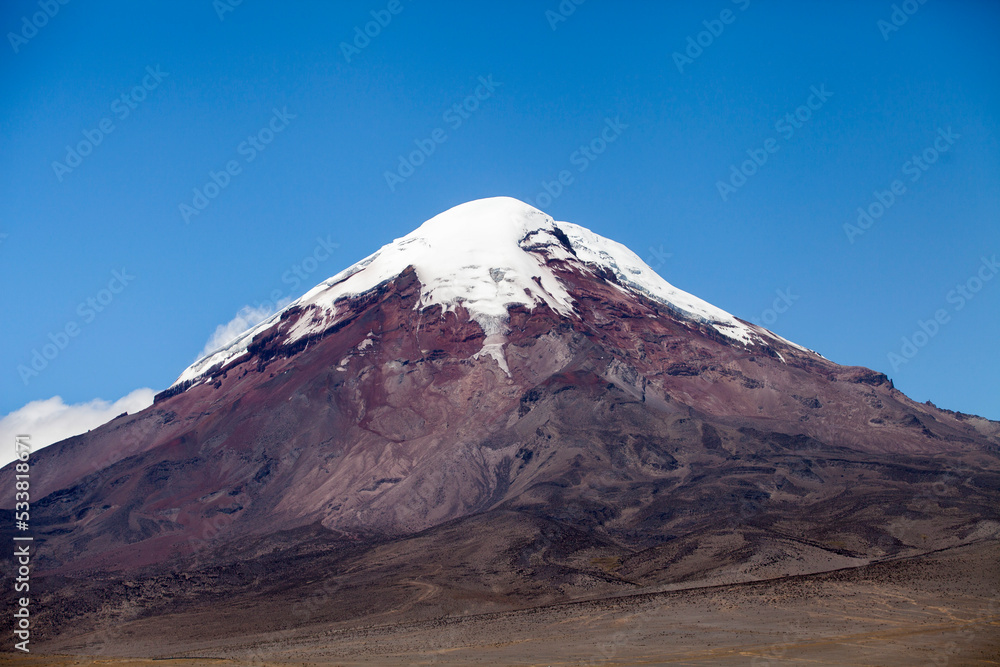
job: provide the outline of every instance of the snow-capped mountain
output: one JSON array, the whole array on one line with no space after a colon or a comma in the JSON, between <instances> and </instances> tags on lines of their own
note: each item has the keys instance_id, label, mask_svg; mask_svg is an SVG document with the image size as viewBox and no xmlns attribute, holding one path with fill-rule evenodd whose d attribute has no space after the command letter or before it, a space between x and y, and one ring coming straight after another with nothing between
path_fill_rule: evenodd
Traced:
<instances>
[{"instance_id":1,"label":"snow-capped mountain","mask_svg":"<svg viewBox=\"0 0 1000 667\"><path fill-rule=\"evenodd\" d=\"M913 402L883 374L862 367L838 365L672 287L622 245L509 198L474 201L445 212L313 289L278 314L190 368L148 408L42 450L31 458L31 517L36 545L31 595L42 598L39 624L71 646L86 646L88 634L118 628L117 610L143 609L128 631L155 637L158 619L181 613L185 631L217 616L222 603L235 629L280 630L273 620L308 599L325 621L376 624L401 611L431 618L468 612L472 603L488 611L676 586L741 581L822 571L975 542L995 535L1000 521L1000 423ZM0 470L0 486L13 489L15 470ZM13 494L0 504L12 532ZM339 592L316 601L319 584Z\"/></svg>"},{"instance_id":2,"label":"snow-capped mountain","mask_svg":"<svg viewBox=\"0 0 1000 667\"><path fill-rule=\"evenodd\" d=\"M412 267L423 288L415 308L424 309L438 304L448 313L461 304L487 335L502 335L510 305L521 305L531 309L541 304L566 317L577 316L573 298L553 267L554 262L581 275L612 275L620 292L638 294L657 301L681 316L707 325L720 334L742 344L763 344L775 335L741 321L725 311L669 284L625 246L569 222L557 222L536 208L507 196L470 201L441 213L414 230L320 284L276 314L252 328L222 348L198 360L181 374L174 384L189 382L245 353L254 337L277 324L288 310L309 309L312 317L302 319L287 334L288 345L336 325L344 313L337 302L366 293ZM504 363L497 343L485 343L499 363Z\"/></svg>"}]
</instances>

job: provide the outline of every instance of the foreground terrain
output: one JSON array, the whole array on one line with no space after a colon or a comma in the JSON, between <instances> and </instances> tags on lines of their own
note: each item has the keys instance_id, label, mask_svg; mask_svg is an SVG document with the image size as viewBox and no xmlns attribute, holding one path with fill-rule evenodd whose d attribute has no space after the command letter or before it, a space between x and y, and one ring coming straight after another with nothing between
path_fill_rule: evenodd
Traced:
<instances>
[{"instance_id":1,"label":"foreground terrain","mask_svg":"<svg viewBox=\"0 0 1000 667\"><path fill-rule=\"evenodd\" d=\"M42 644L43 656L0 655L0 663L32 665L334 665L481 664L560 665L600 664L808 665L1000 665L1000 542L985 541L936 553L812 575L779 578L741 584L709 586L483 613L467 600L468 612L414 621L436 604L449 604L450 591L415 579L401 608L361 623L349 621L247 633L247 609L221 602L213 608L134 620L113 630ZM273 598L275 613L313 599L312 610L333 601L319 586L312 597ZM154 659L131 659L128 655L144 655Z\"/></svg>"}]
</instances>

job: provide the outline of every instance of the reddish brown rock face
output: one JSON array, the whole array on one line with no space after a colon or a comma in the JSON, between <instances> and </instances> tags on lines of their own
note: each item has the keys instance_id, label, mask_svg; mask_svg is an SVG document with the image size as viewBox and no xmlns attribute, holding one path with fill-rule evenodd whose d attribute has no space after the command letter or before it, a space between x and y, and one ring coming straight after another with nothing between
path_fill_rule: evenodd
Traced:
<instances>
[{"instance_id":1,"label":"reddish brown rock face","mask_svg":"<svg viewBox=\"0 0 1000 667\"><path fill-rule=\"evenodd\" d=\"M584 277L557 263L555 268L577 302L577 318L565 318L544 307L512 307L503 351L509 374L491 356L480 354L486 336L463 310L415 309L421 287L412 270L343 306L349 312L334 327L286 346L284 334L311 310L291 310L274 329L258 336L246 354L213 371L208 382L161 395L152 408L40 452L35 483L46 499L38 506L36 524L51 531L42 564L48 571L69 572L99 565L125 568L164 561L202 544L315 524L349 535L405 534L485 511L514 507L563 518L583 529L643 545L680 533L678 519L650 522L660 506L672 506L668 516L706 511L730 521L749 503L756 519L776 520L768 513L779 510L809 524L818 518L803 507L847 494L855 483L881 484L903 503L909 495L904 483L946 480L951 460L995 475L997 424L916 404L898 392L885 377L862 368L843 367L775 339L770 346L741 347L645 298L623 296L612 280ZM866 555L886 546L877 534L880 517L853 546ZM969 497L968 526L990 514ZM870 504L860 496L844 509ZM816 466L834 466L820 475Z\"/></svg>"}]
</instances>

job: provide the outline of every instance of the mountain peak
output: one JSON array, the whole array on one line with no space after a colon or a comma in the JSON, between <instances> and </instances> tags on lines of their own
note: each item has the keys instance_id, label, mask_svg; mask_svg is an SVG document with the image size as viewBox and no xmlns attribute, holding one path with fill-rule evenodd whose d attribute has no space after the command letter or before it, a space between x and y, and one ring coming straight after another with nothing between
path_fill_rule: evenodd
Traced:
<instances>
[{"instance_id":1,"label":"mountain peak","mask_svg":"<svg viewBox=\"0 0 1000 667\"><path fill-rule=\"evenodd\" d=\"M627 247L575 224L555 221L549 215L515 198L502 196L475 200L453 207L429 219L412 232L388 244L366 258L326 280L285 308L313 309L313 316L300 319L288 332L288 344L333 326L343 317L341 301L347 297L362 295L413 267L422 286L418 308L440 305L446 313L462 306L488 336L502 334L510 306L521 305L531 310L542 305L567 318L575 315L574 301L564 281L567 271L597 279L601 276L614 276L615 286L625 295L639 295L664 304L677 316L708 325L724 336L744 345L763 342L762 335L774 335L736 319L730 314L667 283ZM255 335L279 323L281 311L217 351L197 361L179 377L175 384L192 380L244 353ZM497 348L483 349L504 366Z\"/></svg>"},{"instance_id":2,"label":"mountain peak","mask_svg":"<svg viewBox=\"0 0 1000 667\"><path fill-rule=\"evenodd\" d=\"M503 234L507 231L541 227L547 223L551 224L552 218L534 207L518 199L506 196L496 196L469 201L455 206L435 216L418 227L412 234L420 233L424 235L453 232L465 238L473 239L496 234ZM479 224L475 227L467 227L472 222Z\"/></svg>"}]
</instances>

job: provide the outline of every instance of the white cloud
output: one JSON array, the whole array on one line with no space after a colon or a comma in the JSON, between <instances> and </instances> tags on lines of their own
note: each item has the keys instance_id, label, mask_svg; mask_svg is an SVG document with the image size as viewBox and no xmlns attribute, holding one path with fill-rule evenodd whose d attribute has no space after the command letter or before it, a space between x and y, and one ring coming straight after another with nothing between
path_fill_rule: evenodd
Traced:
<instances>
[{"instance_id":1,"label":"white cloud","mask_svg":"<svg viewBox=\"0 0 1000 667\"><path fill-rule=\"evenodd\" d=\"M257 306L245 306L239 310L235 317L227 323L219 325L206 343L198 359L213 353L226 345L248 330L266 319L289 303L291 299L287 297L279 300L277 304L267 303Z\"/></svg>"},{"instance_id":2,"label":"white cloud","mask_svg":"<svg viewBox=\"0 0 1000 667\"><path fill-rule=\"evenodd\" d=\"M114 403L97 398L89 402L67 405L59 395L45 400L32 401L23 407L0 418L0 466L15 460L14 447L15 435L29 434L33 451L87 431L103 424L124 412L135 413L151 405L155 392L147 387L133 391Z\"/></svg>"}]
</instances>

